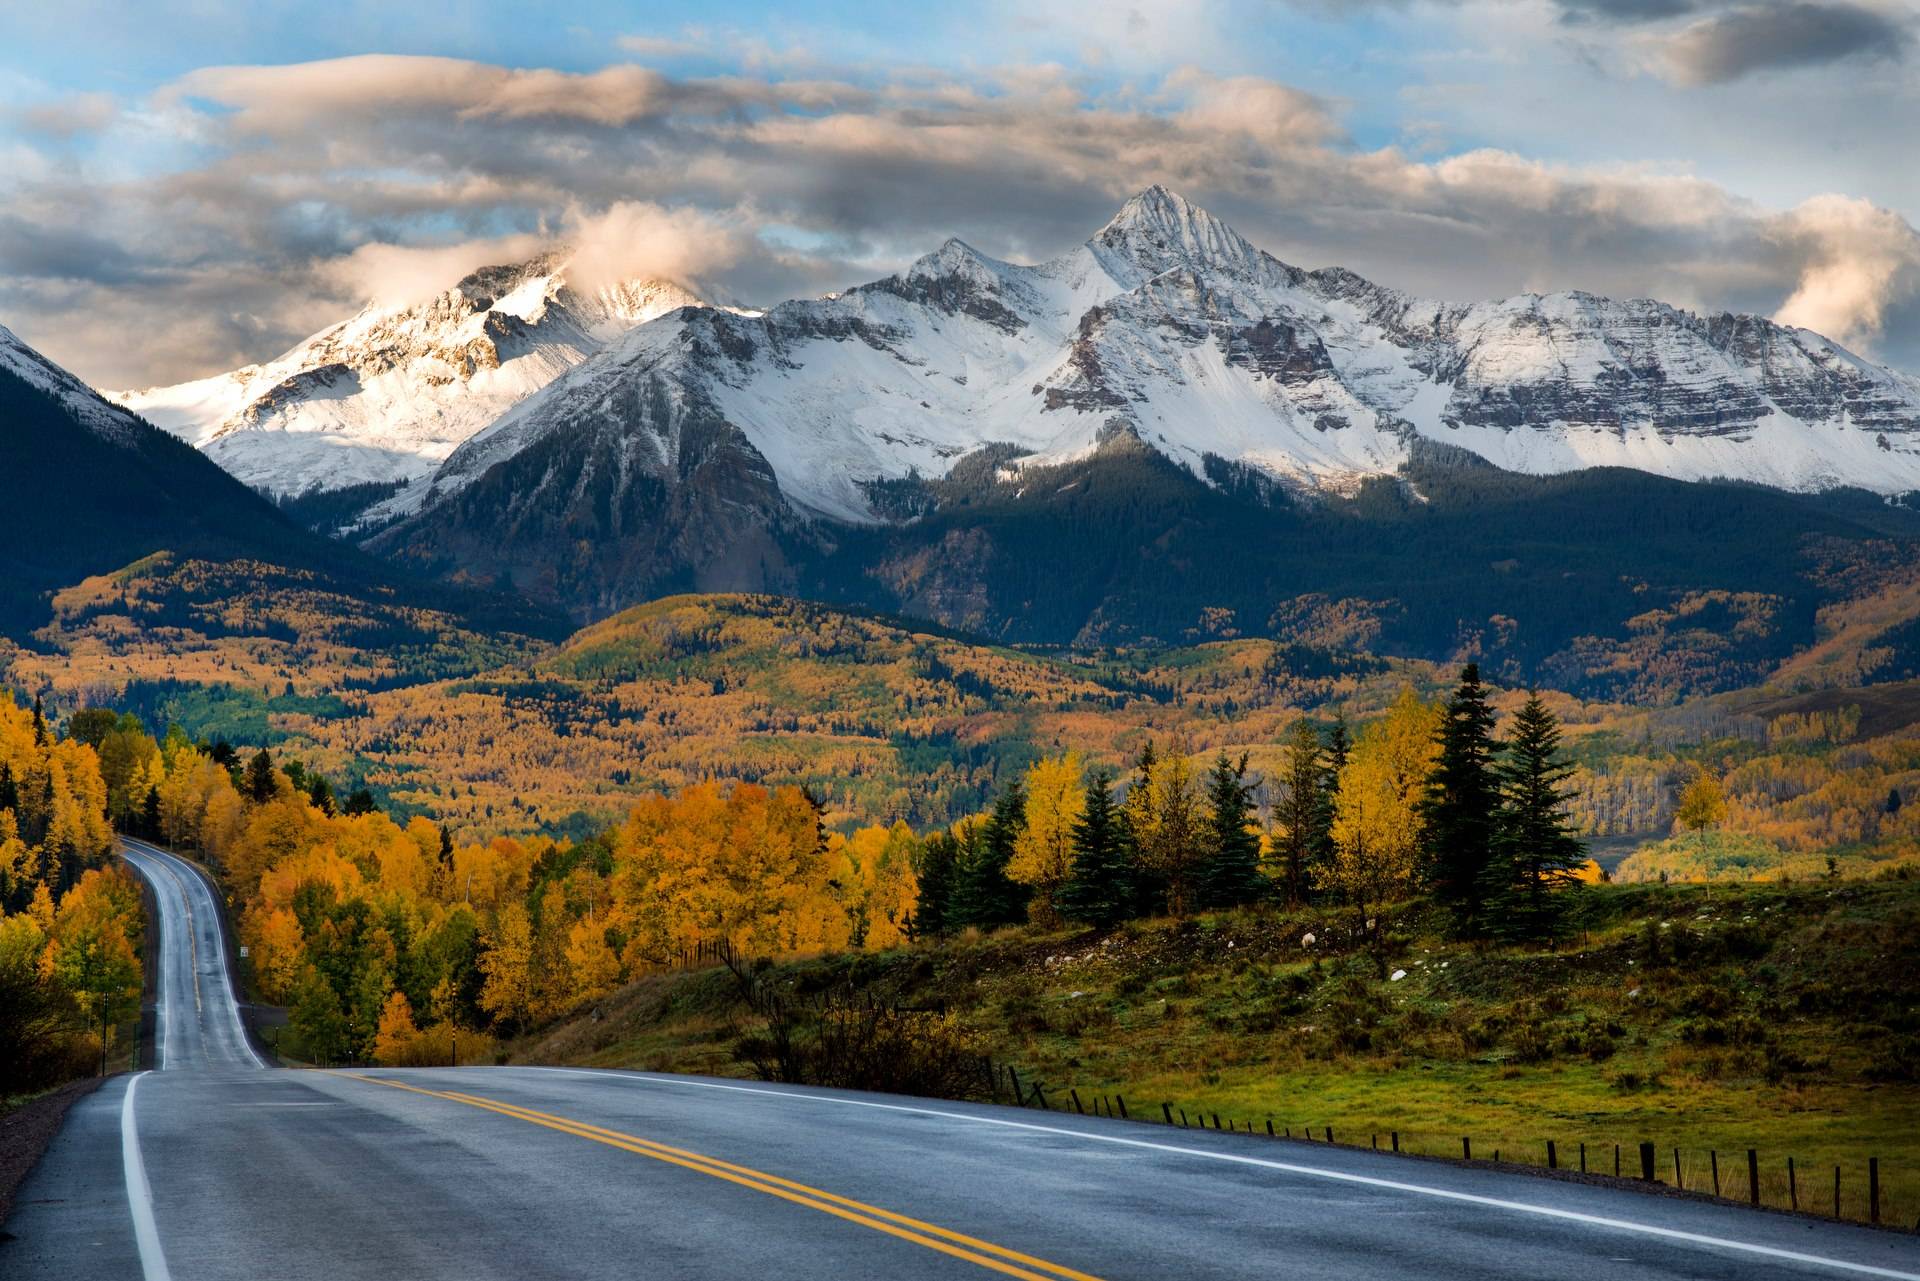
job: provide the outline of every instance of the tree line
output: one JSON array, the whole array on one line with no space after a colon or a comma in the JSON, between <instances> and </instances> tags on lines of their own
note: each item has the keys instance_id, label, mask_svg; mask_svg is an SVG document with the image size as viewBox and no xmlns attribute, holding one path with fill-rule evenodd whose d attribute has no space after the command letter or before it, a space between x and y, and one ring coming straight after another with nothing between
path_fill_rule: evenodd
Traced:
<instances>
[{"instance_id":1,"label":"tree line","mask_svg":"<svg viewBox=\"0 0 1920 1281\"><path fill-rule=\"evenodd\" d=\"M1262 902L1350 904L1368 919L1407 895L1425 891L1446 907L1460 936L1549 941L1560 930L1563 902L1553 891L1575 879L1587 853L1567 816L1570 774L1556 717L1536 694L1517 711L1504 742L1477 665L1467 664L1452 695L1432 705L1407 688L1387 714L1352 735L1343 719L1322 730L1303 718L1294 728L1263 820L1246 757L1220 752L1201 775L1178 750L1162 754L1150 740L1122 783L1105 770L1087 771L1075 753L1035 763L1000 795L991 811L930 834L921 842L913 931L924 936L1031 921L1109 926L1132 917L1238 907Z\"/></svg>"}]
</instances>

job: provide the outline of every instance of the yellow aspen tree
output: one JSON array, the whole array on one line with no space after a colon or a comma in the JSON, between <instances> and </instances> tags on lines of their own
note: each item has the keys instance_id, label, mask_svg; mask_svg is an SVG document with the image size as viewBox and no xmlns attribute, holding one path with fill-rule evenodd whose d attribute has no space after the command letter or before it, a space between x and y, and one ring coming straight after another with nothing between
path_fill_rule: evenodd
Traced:
<instances>
[{"instance_id":1,"label":"yellow aspen tree","mask_svg":"<svg viewBox=\"0 0 1920 1281\"><path fill-rule=\"evenodd\" d=\"M532 930L526 909L516 900L502 908L492 927L482 933L484 948L478 962L484 979L480 1000L481 1006L502 1022L520 1022L528 1016L531 997Z\"/></svg>"},{"instance_id":2,"label":"yellow aspen tree","mask_svg":"<svg viewBox=\"0 0 1920 1281\"><path fill-rule=\"evenodd\" d=\"M1029 910L1033 920L1046 926L1056 925L1060 919L1054 898L1073 873L1073 829L1084 808L1083 766L1077 753L1069 752L1059 758L1038 760L1029 767L1025 779L1025 823L1015 840L1014 851L1005 873L1014 882L1031 886L1035 891Z\"/></svg>"},{"instance_id":3,"label":"yellow aspen tree","mask_svg":"<svg viewBox=\"0 0 1920 1281\"><path fill-rule=\"evenodd\" d=\"M402 992L394 991L388 997L380 1013L374 1044L374 1055L381 1064L398 1065L406 1063L418 1032L408 999Z\"/></svg>"},{"instance_id":4,"label":"yellow aspen tree","mask_svg":"<svg viewBox=\"0 0 1920 1281\"><path fill-rule=\"evenodd\" d=\"M595 999L612 991L618 986L621 977L619 958L607 942L605 921L588 915L576 921L570 926L565 957L572 972L575 995L582 1001Z\"/></svg>"},{"instance_id":5,"label":"yellow aspen tree","mask_svg":"<svg viewBox=\"0 0 1920 1281\"><path fill-rule=\"evenodd\" d=\"M1421 701L1409 686L1386 716L1361 729L1342 773L1333 828L1334 847L1333 883L1366 916L1367 909L1403 896L1411 886L1420 837L1419 803L1439 748L1435 739L1440 720L1439 707Z\"/></svg>"}]
</instances>

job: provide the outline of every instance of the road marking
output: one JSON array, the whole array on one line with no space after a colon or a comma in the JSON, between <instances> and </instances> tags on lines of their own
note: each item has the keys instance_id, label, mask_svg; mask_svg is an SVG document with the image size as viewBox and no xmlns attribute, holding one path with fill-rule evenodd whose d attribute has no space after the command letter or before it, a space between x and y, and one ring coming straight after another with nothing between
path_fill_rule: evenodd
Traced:
<instances>
[{"instance_id":1,"label":"road marking","mask_svg":"<svg viewBox=\"0 0 1920 1281\"><path fill-rule=\"evenodd\" d=\"M946 1228L781 1177L652 1140L546 1112L463 1093L423 1089L389 1079L347 1074L361 1080L476 1107L692 1170L822 1212L1025 1281L1100 1281L1096 1277Z\"/></svg>"},{"instance_id":2,"label":"road marking","mask_svg":"<svg viewBox=\"0 0 1920 1281\"><path fill-rule=\"evenodd\" d=\"M135 1114L135 1096L138 1083L148 1073L140 1072L130 1078L123 1100L121 1115L123 1170L135 1237L145 1281L172 1281L160 1243L153 1213L151 1192L138 1142Z\"/></svg>"},{"instance_id":3,"label":"road marking","mask_svg":"<svg viewBox=\"0 0 1920 1281\"><path fill-rule=\"evenodd\" d=\"M516 1070L547 1072L612 1080L725 1091L936 1117L1270 1169L1287 1173L1518 1212L1590 1226L1623 1231L1895 1281L1920 1281L1920 1273L1906 1272L1802 1252L1621 1219L1425 1185L1236 1154L974 1114L773 1089L631 1073L559 1068L525 1067Z\"/></svg>"}]
</instances>

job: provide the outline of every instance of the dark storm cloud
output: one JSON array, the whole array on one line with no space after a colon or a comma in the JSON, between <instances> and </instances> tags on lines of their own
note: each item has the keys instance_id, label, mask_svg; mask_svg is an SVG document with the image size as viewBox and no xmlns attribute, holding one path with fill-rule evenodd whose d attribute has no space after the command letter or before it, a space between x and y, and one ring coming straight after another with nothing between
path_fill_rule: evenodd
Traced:
<instances>
[{"instance_id":1,"label":"dark storm cloud","mask_svg":"<svg viewBox=\"0 0 1920 1281\"><path fill-rule=\"evenodd\" d=\"M1825 4L1803 2L1744 6L1716 13L1676 33L1665 45L1664 57L1674 79L1686 85L1718 84L1762 71L1822 64L1850 58L1894 58L1904 56L1912 41L1905 23L1878 9L1845 3Z\"/></svg>"}]
</instances>

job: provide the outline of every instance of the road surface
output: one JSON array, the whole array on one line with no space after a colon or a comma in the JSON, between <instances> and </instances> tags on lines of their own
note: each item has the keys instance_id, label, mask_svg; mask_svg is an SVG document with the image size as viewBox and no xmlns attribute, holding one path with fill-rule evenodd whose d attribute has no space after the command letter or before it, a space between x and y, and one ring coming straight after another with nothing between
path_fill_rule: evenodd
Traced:
<instances>
[{"instance_id":1,"label":"road surface","mask_svg":"<svg viewBox=\"0 0 1920 1281\"><path fill-rule=\"evenodd\" d=\"M701 1078L536 1068L266 1072L241 1032L209 886L181 861L138 846L127 857L153 884L162 915L158 1070L116 1080L81 1102L25 1187L0 1249L0 1275L14 1281L50 1279L395 1278L967 1278L1001 1275L1049 1281L1132 1278L1755 1278L1920 1277L1920 1238L1346 1149L1040 1112Z\"/></svg>"}]
</instances>

